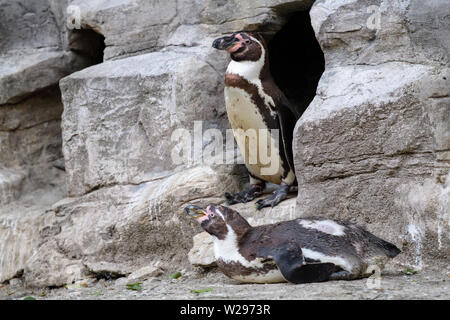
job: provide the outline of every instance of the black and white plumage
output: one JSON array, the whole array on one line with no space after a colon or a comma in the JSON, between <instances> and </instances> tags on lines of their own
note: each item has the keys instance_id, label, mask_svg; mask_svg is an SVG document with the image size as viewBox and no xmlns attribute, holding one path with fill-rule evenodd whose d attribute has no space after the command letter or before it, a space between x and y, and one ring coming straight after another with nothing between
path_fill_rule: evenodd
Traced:
<instances>
[{"instance_id":1,"label":"black and white plumage","mask_svg":"<svg viewBox=\"0 0 450 320\"><path fill-rule=\"evenodd\" d=\"M272 224L253 227L237 212L225 206L209 206L205 209L191 205L185 208L186 212L197 219L203 229L214 237L214 252L218 266L222 272L231 278L242 282L255 283L269 283L280 282L305 283L332 280L351 280L371 275L370 266L375 264L380 268L390 258L397 256L401 252L396 246L375 236L360 226L353 223L316 217L301 218Z\"/></svg>"},{"instance_id":2,"label":"black and white plumage","mask_svg":"<svg viewBox=\"0 0 450 320\"><path fill-rule=\"evenodd\" d=\"M265 182L271 182L281 186L270 196L257 202L257 209L268 206L274 206L286 197L290 187L296 182L293 160L292 147L292 136L297 117L291 109L289 102L282 92L275 83L270 73L267 47L263 38L258 33L237 32L229 36L216 39L213 44L214 48L228 51L232 59L228 66L226 73L224 90L226 107L229 121L239 148L244 157L250 178L250 187L245 190L234 195L226 194L228 204L249 201L262 194ZM261 129L270 130L269 139L263 139ZM271 155L269 163L259 155ZM253 129L256 135L245 134ZM278 130L276 136L273 130ZM256 149L251 147L256 145Z\"/></svg>"}]
</instances>

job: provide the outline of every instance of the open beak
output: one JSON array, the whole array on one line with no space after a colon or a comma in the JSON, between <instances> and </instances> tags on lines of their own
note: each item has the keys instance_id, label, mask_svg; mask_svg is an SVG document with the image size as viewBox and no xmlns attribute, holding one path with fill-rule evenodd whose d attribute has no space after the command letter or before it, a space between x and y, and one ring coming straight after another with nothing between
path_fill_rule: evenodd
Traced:
<instances>
[{"instance_id":1,"label":"open beak","mask_svg":"<svg viewBox=\"0 0 450 320\"><path fill-rule=\"evenodd\" d=\"M198 206L193 205L189 205L185 207L185 210L187 214L195 218L199 218L206 215L207 214L206 210Z\"/></svg>"},{"instance_id":2,"label":"open beak","mask_svg":"<svg viewBox=\"0 0 450 320\"><path fill-rule=\"evenodd\" d=\"M220 50L228 50L234 46L236 42L235 41L235 37L233 36L226 36L214 40L212 45L213 47L214 48Z\"/></svg>"}]
</instances>

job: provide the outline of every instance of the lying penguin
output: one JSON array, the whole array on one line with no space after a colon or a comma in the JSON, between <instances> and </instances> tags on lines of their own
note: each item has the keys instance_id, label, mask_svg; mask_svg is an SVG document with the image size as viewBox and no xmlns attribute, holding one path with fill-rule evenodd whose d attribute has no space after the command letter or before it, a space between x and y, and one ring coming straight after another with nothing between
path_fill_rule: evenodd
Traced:
<instances>
[{"instance_id":1,"label":"lying penguin","mask_svg":"<svg viewBox=\"0 0 450 320\"><path fill-rule=\"evenodd\" d=\"M266 182L280 185L271 195L263 199L258 200L256 204L258 210L264 207L274 206L287 197L290 187L296 183L293 161L292 146L293 132L297 118L288 100L275 83L270 73L268 51L264 40L259 34L240 31L228 36L216 39L213 43L213 47L219 50L224 50L230 53L231 61L228 66L225 77L225 87L224 91L227 114L236 141L244 160L249 173L250 186L244 190L233 195L229 193L225 194L228 204L243 203L250 201L257 197L261 196ZM260 131L271 132L268 140ZM270 161L266 161L264 155L270 156ZM276 137L273 130L278 130Z\"/></svg>"},{"instance_id":2,"label":"lying penguin","mask_svg":"<svg viewBox=\"0 0 450 320\"><path fill-rule=\"evenodd\" d=\"M369 276L368 267L375 263L380 267L389 259L396 256L401 252L396 246L377 237L356 224L317 217L301 218L268 225L253 227L237 212L227 207L210 205L205 210L197 206L189 205L184 210L198 221L203 229L214 237L214 251L218 267L227 276L238 281L252 283L271 283L280 282L303 283L318 282L330 280L350 280Z\"/></svg>"}]
</instances>

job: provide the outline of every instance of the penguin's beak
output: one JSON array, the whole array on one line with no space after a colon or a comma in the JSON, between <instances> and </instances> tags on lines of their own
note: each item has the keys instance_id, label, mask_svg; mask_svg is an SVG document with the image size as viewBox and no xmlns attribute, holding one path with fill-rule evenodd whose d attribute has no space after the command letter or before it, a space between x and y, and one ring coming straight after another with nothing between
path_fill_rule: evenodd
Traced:
<instances>
[{"instance_id":1,"label":"penguin's beak","mask_svg":"<svg viewBox=\"0 0 450 320\"><path fill-rule=\"evenodd\" d=\"M198 206L192 205L190 205L186 206L185 209L184 209L188 215L193 217L195 218L199 218L203 216L207 215L207 214L206 210Z\"/></svg>"},{"instance_id":2,"label":"penguin's beak","mask_svg":"<svg viewBox=\"0 0 450 320\"><path fill-rule=\"evenodd\" d=\"M214 40L212 45L213 47L214 48L220 50L228 50L233 47L238 39L236 39L233 35L231 36L227 36L219 38Z\"/></svg>"}]
</instances>

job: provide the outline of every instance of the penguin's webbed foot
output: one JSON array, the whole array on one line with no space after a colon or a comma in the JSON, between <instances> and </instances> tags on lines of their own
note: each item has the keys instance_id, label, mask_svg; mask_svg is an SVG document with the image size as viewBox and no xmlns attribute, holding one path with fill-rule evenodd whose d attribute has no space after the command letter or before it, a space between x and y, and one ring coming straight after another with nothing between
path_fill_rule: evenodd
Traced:
<instances>
[{"instance_id":1,"label":"penguin's webbed foot","mask_svg":"<svg viewBox=\"0 0 450 320\"><path fill-rule=\"evenodd\" d=\"M288 184L282 183L281 184L270 196L269 196L263 199L258 200L256 203L256 210L260 210L264 207L273 207L286 198L289 191L290 186Z\"/></svg>"},{"instance_id":2,"label":"penguin's webbed foot","mask_svg":"<svg viewBox=\"0 0 450 320\"><path fill-rule=\"evenodd\" d=\"M230 205L238 203L245 203L250 201L262 195L262 192L264 188L264 184L251 184L251 185L244 189L244 190L233 195L227 192L226 191L225 196L227 200L227 204Z\"/></svg>"}]
</instances>

